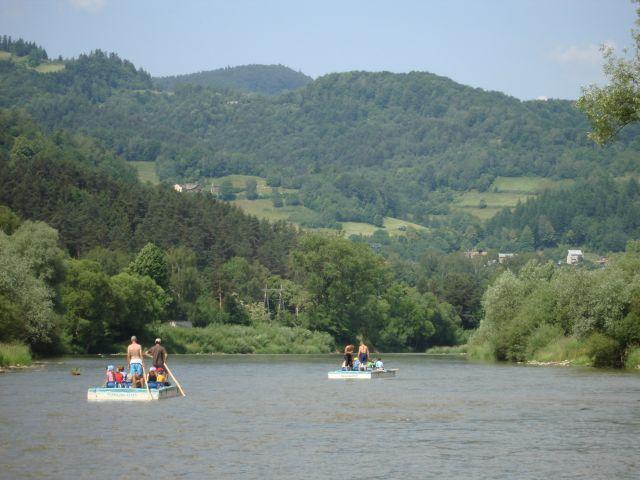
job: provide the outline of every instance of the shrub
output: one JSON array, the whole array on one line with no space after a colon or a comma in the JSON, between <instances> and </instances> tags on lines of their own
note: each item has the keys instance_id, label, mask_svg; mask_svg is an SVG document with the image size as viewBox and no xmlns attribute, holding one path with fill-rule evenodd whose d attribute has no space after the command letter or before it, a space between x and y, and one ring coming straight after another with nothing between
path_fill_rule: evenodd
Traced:
<instances>
[{"instance_id":1,"label":"shrub","mask_svg":"<svg viewBox=\"0 0 640 480\"><path fill-rule=\"evenodd\" d=\"M600 333L594 333L588 337L585 343L587 353L592 360L593 366L600 367L609 367L620 366L621 360L621 356L619 350L619 344L612 338Z\"/></svg>"},{"instance_id":2,"label":"shrub","mask_svg":"<svg viewBox=\"0 0 640 480\"><path fill-rule=\"evenodd\" d=\"M454 355L466 354L468 350L468 345L458 345L454 346L438 346L427 349L426 353L429 354Z\"/></svg>"},{"instance_id":3,"label":"shrub","mask_svg":"<svg viewBox=\"0 0 640 480\"><path fill-rule=\"evenodd\" d=\"M574 337L561 337L551 341L548 345L537 350L533 356L533 360L541 362L559 362L567 360L576 365L589 365L591 361L586 348L584 344Z\"/></svg>"},{"instance_id":4,"label":"shrub","mask_svg":"<svg viewBox=\"0 0 640 480\"><path fill-rule=\"evenodd\" d=\"M6 366L29 365L31 364L31 354L28 346L18 343L0 343L0 366Z\"/></svg>"},{"instance_id":5,"label":"shrub","mask_svg":"<svg viewBox=\"0 0 640 480\"><path fill-rule=\"evenodd\" d=\"M332 338L329 334L321 332L313 332L299 327L295 328L263 323L251 326L223 324L212 324L205 328L173 328L165 325L160 328L158 333L168 348L179 353L195 354L200 353L226 353L230 354L243 353L330 353L334 348L334 343Z\"/></svg>"},{"instance_id":6,"label":"shrub","mask_svg":"<svg viewBox=\"0 0 640 480\"><path fill-rule=\"evenodd\" d=\"M559 338L563 337L563 332L562 328L556 325L543 324L533 331L529 338L528 338L526 350L528 359L533 358L536 352L546 347L551 343Z\"/></svg>"},{"instance_id":7,"label":"shrub","mask_svg":"<svg viewBox=\"0 0 640 480\"><path fill-rule=\"evenodd\" d=\"M640 347L633 347L628 351L625 362L625 368L630 369L640 369Z\"/></svg>"}]
</instances>

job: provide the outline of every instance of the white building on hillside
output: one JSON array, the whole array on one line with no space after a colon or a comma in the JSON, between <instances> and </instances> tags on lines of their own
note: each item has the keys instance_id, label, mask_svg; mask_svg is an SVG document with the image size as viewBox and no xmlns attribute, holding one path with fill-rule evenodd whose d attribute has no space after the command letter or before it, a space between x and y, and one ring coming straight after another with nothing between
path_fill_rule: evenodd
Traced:
<instances>
[{"instance_id":1,"label":"white building on hillside","mask_svg":"<svg viewBox=\"0 0 640 480\"><path fill-rule=\"evenodd\" d=\"M566 263L570 265L574 265L580 262L583 258L583 254L582 250L568 250L567 258L566 259Z\"/></svg>"},{"instance_id":2,"label":"white building on hillside","mask_svg":"<svg viewBox=\"0 0 640 480\"><path fill-rule=\"evenodd\" d=\"M185 184L175 184L173 187L174 190L178 192L199 192L202 190L201 186L197 183L187 183Z\"/></svg>"},{"instance_id":3,"label":"white building on hillside","mask_svg":"<svg viewBox=\"0 0 640 480\"><path fill-rule=\"evenodd\" d=\"M516 255L513 253L499 253L498 256L498 260L500 264L504 264L507 260L514 257Z\"/></svg>"}]
</instances>

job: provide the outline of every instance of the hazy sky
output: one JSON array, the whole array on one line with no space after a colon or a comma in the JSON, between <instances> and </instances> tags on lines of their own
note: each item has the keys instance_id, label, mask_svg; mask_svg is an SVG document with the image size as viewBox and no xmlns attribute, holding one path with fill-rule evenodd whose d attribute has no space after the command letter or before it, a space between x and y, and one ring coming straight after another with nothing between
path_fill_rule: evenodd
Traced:
<instances>
[{"instance_id":1,"label":"hazy sky","mask_svg":"<svg viewBox=\"0 0 640 480\"><path fill-rule=\"evenodd\" d=\"M406 72L414 70L429 71L475 87L502 91L523 99L540 97L577 98L581 85L602 81L600 43L613 44L619 48L630 45L630 32L635 17L633 5L627 0L255 0L200 1L196 0L0 0L0 33L35 41L46 48L50 56L74 56L97 48L115 52L156 76L185 73L251 63L281 63L316 77L326 73L355 70Z\"/></svg>"}]
</instances>

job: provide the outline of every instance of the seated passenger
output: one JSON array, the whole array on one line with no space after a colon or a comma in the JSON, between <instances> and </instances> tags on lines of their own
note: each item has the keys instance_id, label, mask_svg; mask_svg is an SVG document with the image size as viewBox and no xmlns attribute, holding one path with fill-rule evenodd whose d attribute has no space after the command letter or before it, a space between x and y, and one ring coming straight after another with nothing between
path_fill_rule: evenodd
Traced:
<instances>
[{"instance_id":1,"label":"seated passenger","mask_svg":"<svg viewBox=\"0 0 640 480\"><path fill-rule=\"evenodd\" d=\"M124 366L123 365L119 367L120 372L121 370L123 380L122 385L122 387L126 388L130 387L130 380L127 371L126 371Z\"/></svg>"},{"instance_id":2,"label":"seated passenger","mask_svg":"<svg viewBox=\"0 0 640 480\"><path fill-rule=\"evenodd\" d=\"M119 366L118 365L116 373L115 371L115 377L116 387L118 388L122 388L124 387L124 383L123 372L124 368L123 366Z\"/></svg>"},{"instance_id":3,"label":"seated passenger","mask_svg":"<svg viewBox=\"0 0 640 480\"><path fill-rule=\"evenodd\" d=\"M115 388L116 386L114 370L114 366L113 365L109 365L106 370L106 376L105 387L108 388Z\"/></svg>"},{"instance_id":4,"label":"seated passenger","mask_svg":"<svg viewBox=\"0 0 640 480\"><path fill-rule=\"evenodd\" d=\"M375 363L375 369L378 370L382 370L384 369L384 365L381 359L382 358L378 358L376 362Z\"/></svg>"},{"instance_id":5,"label":"seated passenger","mask_svg":"<svg viewBox=\"0 0 640 480\"><path fill-rule=\"evenodd\" d=\"M360 360L356 358L353 365L353 370L357 371L360 370Z\"/></svg>"},{"instance_id":6,"label":"seated passenger","mask_svg":"<svg viewBox=\"0 0 640 480\"><path fill-rule=\"evenodd\" d=\"M374 361L370 359L367 363L367 369L373 369L375 367L375 363Z\"/></svg>"},{"instance_id":7,"label":"seated passenger","mask_svg":"<svg viewBox=\"0 0 640 480\"><path fill-rule=\"evenodd\" d=\"M157 368L156 373L158 387L161 387L166 385L166 375L163 369L161 368Z\"/></svg>"},{"instance_id":8,"label":"seated passenger","mask_svg":"<svg viewBox=\"0 0 640 480\"><path fill-rule=\"evenodd\" d=\"M155 367L151 367L148 374L147 379L148 384L149 388L157 388L157 378L156 369Z\"/></svg>"}]
</instances>

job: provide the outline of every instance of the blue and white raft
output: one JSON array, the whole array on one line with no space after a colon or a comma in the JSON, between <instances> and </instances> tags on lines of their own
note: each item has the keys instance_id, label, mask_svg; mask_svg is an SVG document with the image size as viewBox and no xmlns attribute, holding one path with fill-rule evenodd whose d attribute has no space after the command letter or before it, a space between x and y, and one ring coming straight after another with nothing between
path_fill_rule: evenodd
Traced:
<instances>
[{"instance_id":1,"label":"blue and white raft","mask_svg":"<svg viewBox=\"0 0 640 480\"><path fill-rule=\"evenodd\" d=\"M354 371L348 370L340 370L328 372L328 379L364 379L387 378L395 377L398 369L379 369L377 370Z\"/></svg>"},{"instance_id":2,"label":"blue and white raft","mask_svg":"<svg viewBox=\"0 0 640 480\"><path fill-rule=\"evenodd\" d=\"M176 386L172 385L156 389L136 388L104 388L100 387L88 389L87 396L87 401L142 401L140 402L159 400L179 396L180 394Z\"/></svg>"}]
</instances>

